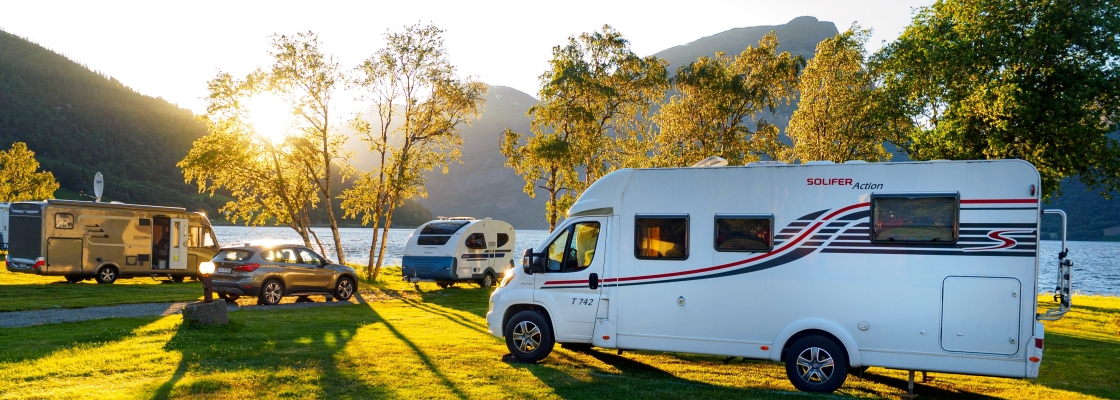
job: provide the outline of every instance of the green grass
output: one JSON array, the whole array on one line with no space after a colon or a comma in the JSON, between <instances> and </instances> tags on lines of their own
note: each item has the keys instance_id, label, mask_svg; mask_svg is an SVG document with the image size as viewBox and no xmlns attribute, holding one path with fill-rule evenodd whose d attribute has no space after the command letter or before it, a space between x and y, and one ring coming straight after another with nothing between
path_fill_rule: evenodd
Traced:
<instances>
[{"instance_id":1,"label":"green grass","mask_svg":"<svg viewBox=\"0 0 1120 400\"><path fill-rule=\"evenodd\" d=\"M149 278L118 279L113 285L101 285L92 280L85 281L75 284L68 283L63 277L43 276L0 270L0 312L57 308L77 308L120 304L189 301L201 299L203 290L199 282L170 283L164 284Z\"/></svg>"},{"instance_id":2,"label":"green grass","mask_svg":"<svg viewBox=\"0 0 1120 400\"><path fill-rule=\"evenodd\" d=\"M104 320L0 330L0 398L183 398L773 398L789 398L792 390L781 364L759 361L723 363L722 357L650 352L627 352L621 356L607 350L575 352L558 347L550 357L535 365L503 363L500 356L507 353L503 341L486 333L485 319L488 291L471 287L440 290L426 283L418 293L389 272L375 285L364 285L361 297L372 301L358 305L232 313L230 327L195 329L184 327L179 316ZM1047 323L1046 354L1040 378L1034 381L938 374L936 382L917 385L922 398L1119 398L1120 341L1114 321L1120 313L1120 298L1079 296L1071 313L1061 321ZM863 378L851 377L836 394L842 397L897 398L904 393L906 372L874 368Z\"/></svg>"}]
</instances>

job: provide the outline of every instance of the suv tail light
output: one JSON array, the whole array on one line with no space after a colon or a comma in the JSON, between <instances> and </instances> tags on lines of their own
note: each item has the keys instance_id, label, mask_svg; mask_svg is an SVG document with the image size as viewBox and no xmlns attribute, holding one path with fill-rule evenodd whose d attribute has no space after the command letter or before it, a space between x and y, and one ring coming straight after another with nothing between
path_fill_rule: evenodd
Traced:
<instances>
[{"instance_id":1,"label":"suv tail light","mask_svg":"<svg viewBox=\"0 0 1120 400\"><path fill-rule=\"evenodd\" d=\"M256 263L252 263L250 264L243 264L235 267L234 269L235 271L248 272L252 272L259 268L261 266L260 265Z\"/></svg>"}]
</instances>

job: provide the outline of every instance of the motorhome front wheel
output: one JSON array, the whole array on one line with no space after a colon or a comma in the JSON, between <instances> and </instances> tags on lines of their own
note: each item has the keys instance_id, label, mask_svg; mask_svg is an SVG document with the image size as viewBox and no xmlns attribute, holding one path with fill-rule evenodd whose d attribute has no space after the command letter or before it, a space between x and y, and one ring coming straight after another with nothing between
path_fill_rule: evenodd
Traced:
<instances>
[{"instance_id":1,"label":"motorhome front wheel","mask_svg":"<svg viewBox=\"0 0 1120 400\"><path fill-rule=\"evenodd\" d=\"M513 356L520 361L530 363L536 362L548 356L553 348L554 344L554 338L549 325L544 316L536 311L527 310L519 312L512 317L507 323L504 330L507 347Z\"/></svg>"},{"instance_id":2,"label":"motorhome front wheel","mask_svg":"<svg viewBox=\"0 0 1120 400\"><path fill-rule=\"evenodd\" d=\"M816 335L801 338L788 349L785 360L788 380L799 390L809 392L831 393L841 386L846 379L848 372L848 361L846 353L831 339Z\"/></svg>"}]
</instances>

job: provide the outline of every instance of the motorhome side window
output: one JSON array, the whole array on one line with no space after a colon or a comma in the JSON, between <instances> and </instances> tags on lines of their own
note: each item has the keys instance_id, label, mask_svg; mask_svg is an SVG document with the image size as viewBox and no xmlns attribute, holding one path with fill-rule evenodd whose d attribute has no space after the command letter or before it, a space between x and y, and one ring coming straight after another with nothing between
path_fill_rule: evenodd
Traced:
<instances>
[{"instance_id":1,"label":"motorhome side window","mask_svg":"<svg viewBox=\"0 0 1120 400\"><path fill-rule=\"evenodd\" d=\"M635 220L635 258L642 259L683 260L688 258L689 253L688 244L688 225L689 221L687 216L644 216L638 215Z\"/></svg>"},{"instance_id":2,"label":"motorhome side window","mask_svg":"<svg viewBox=\"0 0 1120 400\"><path fill-rule=\"evenodd\" d=\"M466 242L466 246L471 249L486 249L486 244L485 237L483 233L473 233L467 237Z\"/></svg>"},{"instance_id":3,"label":"motorhome side window","mask_svg":"<svg viewBox=\"0 0 1120 400\"><path fill-rule=\"evenodd\" d=\"M731 216L717 215L715 221L715 247L717 251L769 251L772 247L772 216Z\"/></svg>"},{"instance_id":4,"label":"motorhome side window","mask_svg":"<svg viewBox=\"0 0 1120 400\"><path fill-rule=\"evenodd\" d=\"M548 258L547 272L573 272L583 270L590 266L594 259L600 228L599 222L578 222L564 229L548 247L546 251Z\"/></svg>"},{"instance_id":5,"label":"motorhome side window","mask_svg":"<svg viewBox=\"0 0 1120 400\"><path fill-rule=\"evenodd\" d=\"M71 229L74 227L74 223L75 219L74 214L70 213L56 213L55 216L55 228L60 229Z\"/></svg>"},{"instance_id":6,"label":"motorhome side window","mask_svg":"<svg viewBox=\"0 0 1120 400\"><path fill-rule=\"evenodd\" d=\"M959 196L955 194L936 194L932 195L874 195L871 200L871 238L873 242L923 242L952 243L956 241L958 236L959 208Z\"/></svg>"}]
</instances>

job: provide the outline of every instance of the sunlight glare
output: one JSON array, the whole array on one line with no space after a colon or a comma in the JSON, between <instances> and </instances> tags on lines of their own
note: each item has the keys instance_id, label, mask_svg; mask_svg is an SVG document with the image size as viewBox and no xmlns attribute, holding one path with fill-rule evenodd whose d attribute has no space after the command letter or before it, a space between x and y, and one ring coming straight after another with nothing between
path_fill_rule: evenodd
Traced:
<instances>
[{"instance_id":1,"label":"sunlight glare","mask_svg":"<svg viewBox=\"0 0 1120 400\"><path fill-rule=\"evenodd\" d=\"M291 127L293 118L290 107L284 100L277 96L268 94L261 94L248 99L245 103L248 114L248 121L255 131L273 143L279 143L283 141Z\"/></svg>"}]
</instances>

